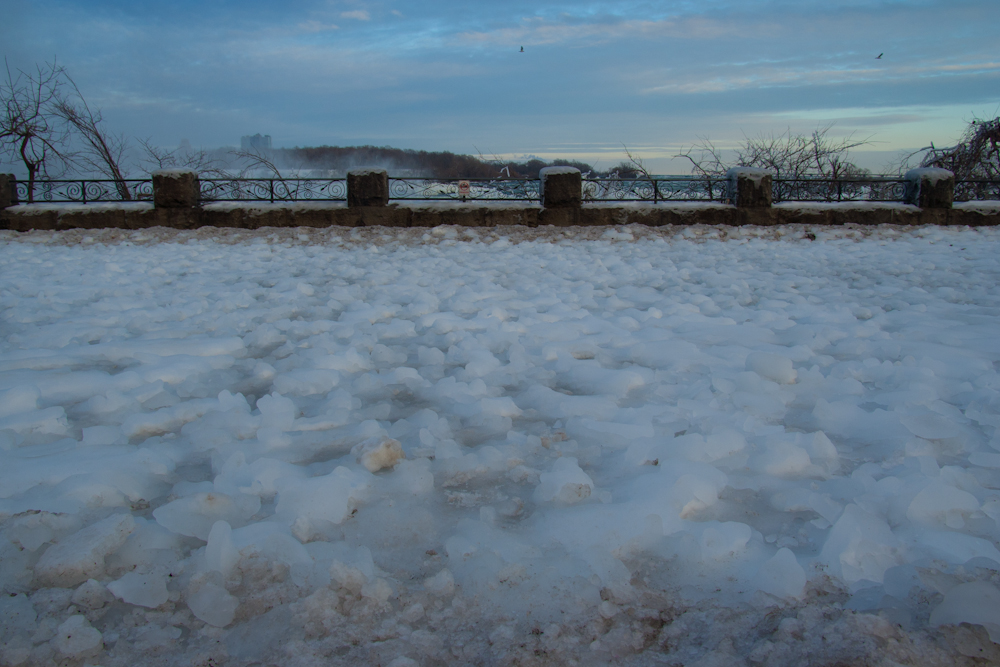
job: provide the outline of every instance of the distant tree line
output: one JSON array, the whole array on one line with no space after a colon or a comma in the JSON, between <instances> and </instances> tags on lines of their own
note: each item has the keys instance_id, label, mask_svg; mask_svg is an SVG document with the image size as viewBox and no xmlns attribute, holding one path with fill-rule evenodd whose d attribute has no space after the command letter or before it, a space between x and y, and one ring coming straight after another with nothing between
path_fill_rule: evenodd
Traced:
<instances>
[{"instance_id":1,"label":"distant tree line","mask_svg":"<svg viewBox=\"0 0 1000 667\"><path fill-rule=\"evenodd\" d=\"M538 159L531 159L521 162L456 154L448 151L428 151L366 145L350 147L328 146L275 149L270 152L274 162L309 170L327 170L342 173L354 167L376 165L391 166L391 171L438 178L492 178L503 177L536 179L540 169L549 166L572 166L584 172L594 172L590 164L568 160L556 160L548 162Z\"/></svg>"}]
</instances>

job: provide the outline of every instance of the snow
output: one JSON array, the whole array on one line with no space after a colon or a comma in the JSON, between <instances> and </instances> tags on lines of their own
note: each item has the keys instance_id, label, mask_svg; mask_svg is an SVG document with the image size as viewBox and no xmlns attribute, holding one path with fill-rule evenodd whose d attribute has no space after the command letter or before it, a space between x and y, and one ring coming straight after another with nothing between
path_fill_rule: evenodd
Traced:
<instances>
[{"instance_id":1,"label":"snow","mask_svg":"<svg viewBox=\"0 0 1000 667\"><path fill-rule=\"evenodd\" d=\"M772 172L766 169L746 167L735 167L730 169L726 173L726 180L733 180L739 178L744 178L752 181L755 185L760 186L760 184L765 177L773 176Z\"/></svg>"},{"instance_id":2,"label":"snow","mask_svg":"<svg viewBox=\"0 0 1000 667\"><path fill-rule=\"evenodd\" d=\"M999 231L994 228L719 227L629 228L111 230L0 234L0 587L0 658L7 664L43 664L62 658L105 665L252 662L423 664L528 663L543 654L587 664L905 664L961 664L967 657L1000 656L1000 527Z\"/></svg>"},{"instance_id":3,"label":"snow","mask_svg":"<svg viewBox=\"0 0 1000 667\"><path fill-rule=\"evenodd\" d=\"M567 166L554 166L550 167L545 167L539 170L539 179L544 183L545 178L550 175L557 175L580 174L580 170L576 168Z\"/></svg>"},{"instance_id":4,"label":"snow","mask_svg":"<svg viewBox=\"0 0 1000 667\"><path fill-rule=\"evenodd\" d=\"M954 173L949 170L941 168L919 168L917 169L912 169L906 172L904 179L908 181L926 181L931 185L935 185L941 181L954 180Z\"/></svg>"}]
</instances>

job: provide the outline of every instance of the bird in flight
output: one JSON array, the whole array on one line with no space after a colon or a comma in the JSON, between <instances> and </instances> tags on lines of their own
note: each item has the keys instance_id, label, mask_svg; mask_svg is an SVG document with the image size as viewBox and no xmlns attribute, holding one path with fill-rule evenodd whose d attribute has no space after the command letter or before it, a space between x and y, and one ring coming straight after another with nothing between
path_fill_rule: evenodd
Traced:
<instances>
[{"instance_id":1,"label":"bird in flight","mask_svg":"<svg viewBox=\"0 0 1000 667\"><path fill-rule=\"evenodd\" d=\"M880 53L877 57L876 59L882 59L884 53ZM523 51L523 48L522 49Z\"/></svg>"}]
</instances>

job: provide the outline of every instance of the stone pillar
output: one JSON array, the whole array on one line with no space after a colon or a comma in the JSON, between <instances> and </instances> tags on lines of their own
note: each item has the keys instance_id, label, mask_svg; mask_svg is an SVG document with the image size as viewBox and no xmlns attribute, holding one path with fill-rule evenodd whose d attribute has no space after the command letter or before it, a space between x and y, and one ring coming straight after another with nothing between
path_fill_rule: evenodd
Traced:
<instances>
[{"instance_id":1,"label":"stone pillar","mask_svg":"<svg viewBox=\"0 0 1000 667\"><path fill-rule=\"evenodd\" d=\"M349 171L347 175L347 197L348 207L384 207L388 205L389 195L388 175L385 170L374 168L363 168Z\"/></svg>"},{"instance_id":2,"label":"stone pillar","mask_svg":"<svg viewBox=\"0 0 1000 667\"><path fill-rule=\"evenodd\" d=\"M919 168L908 171L905 175L904 199L905 203L917 206L923 209L951 209L954 198L955 180L953 172L939 168Z\"/></svg>"},{"instance_id":3,"label":"stone pillar","mask_svg":"<svg viewBox=\"0 0 1000 667\"><path fill-rule=\"evenodd\" d=\"M200 183L198 173L190 170L159 170L152 173L153 191L153 203L156 208L192 208L200 205Z\"/></svg>"},{"instance_id":4,"label":"stone pillar","mask_svg":"<svg viewBox=\"0 0 1000 667\"><path fill-rule=\"evenodd\" d=\"M582 201L582 176L579 169L563 166L541 168L539 174L541 203L544 208L580 208Z\"/></svg>"},{"instance_id":5,"label":"stone pillar","mask_svg":"<svg viewBox=\"0 0 1000 667\"><path fill-rule=\"evenodd\" d=\"M772 175L768 170L746 167L733 167L726 172L728 197L731 203L739 208L767 208L772 206Z\"/></svg>"},{"instance_id":6,"label":"stone pillar","mask_svg":"<svg viewBox=\"0 0 1000 667\"><path fill-rule=\"evenodd\" d=\"M16 177L12 174L0 174L0 211L18 203L16 188Z\"/></svg>"}]
</instances>

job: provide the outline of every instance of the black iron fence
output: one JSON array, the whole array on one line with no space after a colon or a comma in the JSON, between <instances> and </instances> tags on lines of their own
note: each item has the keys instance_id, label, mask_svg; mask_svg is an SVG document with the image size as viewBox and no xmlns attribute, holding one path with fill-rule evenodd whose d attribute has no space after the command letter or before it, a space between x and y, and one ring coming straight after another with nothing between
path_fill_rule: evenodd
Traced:
<instances>
[{"instance_id":1,"label":"black iron fence","mask_svg":"<svg viewBox=\"0 0 1000 667\"><path fill-rule=\"evenodd\" d=\"M408 178L389 178L389 197L393 200L440 201L518 201L537 202L541 200L540 181L535 179L460 179Z\"/></svg>"},{"instance_id":2,"label":"black iron fence","mask_svg":"<svg viewBox=\"0 0 1000 667\"><path fill-rule=\"evenodd\" d=\"M722 202L727 201L726 179L688 176L668 176L663 178L611 179L583 178L583 200L589 202L619 202L628 201L651 202L682 202L689 201Z\"/></svg>"},{"instance_id":3,"label":"black iron fence","mask_svg":"<svg viewBox=\"0 0 1000 667\"><path fill-rule=\"evenodd\" d=\"M15 190L19 202L33 201L37 203L90 203L152 200L153 194L152 180L144 179L128 179L121 181L106 179L76 179L72 180L43 180L35 181L33 189L29 191L29 181L16 181Z\"/></svg>"},{"instance_id":4,"label":"black iron fence","mask_svg":"<svg viewBox=\"0 0 1000 667\"><path fill-rule=\"evenodd\" d=\"M996 180L978 179L971 180L957 180L955 184L954 201L969 201L1000 200L1000 181Z\"/></svg>"},{"instance_id":5,"label":"black iron fence","mask_svg":"<svg viewBox=\"0 0 1000 667\"><path fill-rule=\"evenodd\" d=\"M888 177L878 176L873 177L836 179L822 178L775 178L772 184L772 198L775 203L792 201L807 202L904 202L906 180L900 177Z\"/></svg>"},{"instance_id":6,"label":"black iron fence","mask_svg":"<svg viewBox=\"0 0 1000 667\"><path fill-rule=\"evenodd\" d=\"M729 202L727 181L724 177L666 176L657 178L615 179L585 178L581 181L583 202ZM250 202L347 201L347 179L285 178L202 178L200 182L201 201L206 202ZM388 178L390 200L407 201L502 201L541 202L541 181L534 179L478 179ZM862 178L828 179L816 178L773 178L772 197L774 202L900 202L904 200L905 179L893 176L871 176ZM16 201L44 203L91 203L153 200L153 186L150 180L71 179L71 180L36 180L30 193L28 181L15 181ZM956 180L954 192L954 201L1000 200L1000 180Z\"/></svg>"},{"instance_id":7,"label":"black iron fence","mask_svg":"<svg viewBox=\"0 0 1000 667\"><path fill-rule=\"evenodd\" d=\"M247 201L274 202L305 201L347 201L347 179L316 179L310 178L264 179L242 178L220 179L202 178L200 182L201 201L206 202L234 202Z\"/></svg>"}]
</instances>

